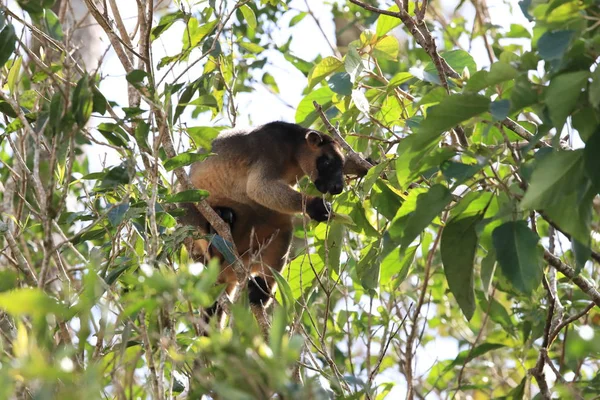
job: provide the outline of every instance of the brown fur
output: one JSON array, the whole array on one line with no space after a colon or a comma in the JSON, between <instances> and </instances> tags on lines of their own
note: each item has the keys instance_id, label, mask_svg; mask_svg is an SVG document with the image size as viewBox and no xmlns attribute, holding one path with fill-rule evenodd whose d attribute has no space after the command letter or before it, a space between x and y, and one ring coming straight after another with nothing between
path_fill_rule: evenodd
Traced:
<instances>
[{"instance_id":1,"label":"brown fur","mask_svg":"<svg viewBox=\"0 0 600 400\"><path fill-rule=\"evenodd\" d=\"M232 227L232 236L239 254L253 275L264 278L270 292L274 286L274 281L270 268L280 271L285 264L293 233L292 215L303 211L303 204L313 204L317 210L323 207L320 199L302 195L291 187L307 174L314 183L318 179L341 190L343 168L345 160L340 148L329 136L293 124L274 122L252 131L224 131L213 141L212 150L216 155L191 166L190 177L195 187L207 190L210 194L207 201L214 208L229 208L236 217ZM336 183L328 183L323 176L319 177L317 161L323 154L336 160L332 171L336 174ZM230 266L224 263L218 283L227 283L227 292L231 295L238 279ZM194 259L202 259L208 252L222 258L218 252L209 249L209 244L204 240L196 240L191 248ZM195 225L208 225L201 215L188 207L188 213L183 222Z\"/></svg>"}]
</instances>

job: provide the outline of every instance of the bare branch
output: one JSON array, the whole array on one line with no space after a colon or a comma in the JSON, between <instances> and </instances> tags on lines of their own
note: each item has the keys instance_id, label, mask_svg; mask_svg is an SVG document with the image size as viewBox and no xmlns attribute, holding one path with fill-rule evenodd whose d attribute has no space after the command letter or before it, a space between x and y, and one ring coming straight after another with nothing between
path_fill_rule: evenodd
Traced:
<instances>
[{"instance_id":1,"label":"bare branch","mask_svg":"<svg viewBox=\"0 0 600 400\"><path fill-rule=\"evenodd\" d=\"M600 294L594 285L588 280L580 274L576 274L575 270L571 267L563 263L560 259L549 252L548 250L544 249L544 259L553 267L567 277L585 293L586 293L597 306L600 307Z\"/></svg>"},{"instance_id":2,"label":"bare branch","mask_svg":"<svg viewBox=\"0 0 600 400\"><path fill-rule=\"evenodd\" d=\"M372 168L374 166L356 152L351 147L340 134L339 130L332 125L324 113L321 105L319 105L316 101L312 101L314 106L321 119L336 142L343 148L346 153L347 158L351 159L355 164L363 168L368 169Z\"/></svg>"}]
</instances>

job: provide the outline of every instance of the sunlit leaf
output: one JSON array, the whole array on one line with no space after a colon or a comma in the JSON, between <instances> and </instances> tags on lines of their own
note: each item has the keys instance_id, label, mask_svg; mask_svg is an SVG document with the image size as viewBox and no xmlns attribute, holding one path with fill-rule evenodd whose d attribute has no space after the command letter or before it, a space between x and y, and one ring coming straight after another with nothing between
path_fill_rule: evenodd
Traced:
<instances>
[{"instance_id":1,"label":"sunlit leaf","mask_svg":"<svg viewBox=\"0 0 600 400\"><path fill-rule=\"evenodd\" d=\"M313 104L314 100L325 109L329 107L333 94L333 93L329 87L324 87L313 91L301 100L296 110L295 121L302 126L310 126L318 117Z\"/></svg>"},{"instance_id":2,"label":"sunlit leaf","mask_svg":"<svg viewBox=\"0 0 600 400\"><path fill-rule=\"evenodd\" d=\"M164 166L167 171L171 171L178 168L193 164L194 162L203 161L212 154L208 153L185 152L187 153L181 153L176 156L165 161Z\"/></svg>"},{"instance_id":3,"label":"sunlit leaf","mask_svg":"<svg viewBox=\"0 0 600 400\"><path fill-rule=\"evenodd\" d=\"M336 57L330 56L321 60L314 68L311 72L309 76L309 88L315 85L328 76L342 67L343 65L342 61Z\"/></svg>"},{"instance_id":4,"label":"sunlit leaf","mask_svg":"<svg viewBox=\"0 0 600 400\"><path fill-rule=\"evenodd\" d=\"M492 64L489 71L481 70L472 75L465 87L465 91L470 91L477 92L487 87L495 85L508 80L514 79L519 74L511 65L501 62L497 62Z\"/></svg>"},{"instance_id":5,"label":"sunlit leaf","mask_svg":"<svg viewBox=\"0 0 600 400\"><path fill-rule=\"evenodd\" d=\"M191 190L187 190L179 192L168 197L165 201L167 203L183 203L190 202L188 203L198 202L203 200L209 196L209 192L205 190L199 189L193 189Z\"/></svg>"},{"instance_id":6,"label":"sunlit leaf","mask_svg":"<svg viewBox=\"0 0 600 400\"><path fill-rule=\"evenodd\" d=\"M256 29L257 25L257 20L254 12L251 7L250 7L246 4L245 4L240 7L240 11L241 11L244 17L244 22L252 29Z\"/></svg>"},{"instance_id":7,"label":"sunlit leaf","mask_svg":"<svg viewBox=\"0 0 600 400\"><path fill-rule=\"evenodd\" d=\"M376 34L378 37L382 37L394 28L400 25L402 22L399 18L382 14L378 17L376 29ZM394 5L387 9L392 12L398 12L398 5Z\"/></svg>"}]
</instances>

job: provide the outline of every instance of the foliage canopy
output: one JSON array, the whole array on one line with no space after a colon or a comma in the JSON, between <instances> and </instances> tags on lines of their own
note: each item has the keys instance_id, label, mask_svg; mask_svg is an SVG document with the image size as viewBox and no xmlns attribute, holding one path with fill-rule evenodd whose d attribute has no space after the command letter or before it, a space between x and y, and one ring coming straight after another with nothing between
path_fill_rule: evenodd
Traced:
<instances>
[{"instance_id":1,"label":"foliage canopy","mask_svg":"<svg viewBox=\"0 0 600 400\"><path fill-rule=\"evenodd\" d=\"M309 6L301 11L280 0L175 3L154 13L152 2L139 2L135 28L126 26L115 2L83 1L123 71L118 85L129 85L127 101L114 102L102 68L86 69L71 37L81 27L53 0L17 0L19 7L0 5L0 113L0 310L0 390L2 398L172 398L185 391L190 398L263 399L277 394L282 398L357 398L434 397L520 398L541 397L596 398L600 393L600 293L596 287L600 271L600 7L595 0L524 0L511 12L524 14L531 25L494 26L487 5L481 0L460 1L454 10L443 10L441 2L399 0L392 6L354 0L329 4L337 25L336 42L329 53L306 61L292 52L291 40L275 40L303 21L321 25ZM202 201L209 193L185 186L185 167L210 155L210 141L244 114L236 100L244 93L260 99L265 88L276 97L286 88L266 68L283 60L302 74L305 86L302 100L294 106L296 123L326 131L330 121L353 149L378 162L363 179L351 181L333 203L339 217L324 225L297 223L294 257L281 273L268 338L264 338L243 296L230 307L230 324L221 331L209 326L209 336L200 336L199 310L217 301L223 289L215 285L220 267L192 263L182 243L195 229L177 224L177 201ZM111 152L120 162L90 168L90 158L102 148ZM153 55L166 39L179 38L161 59ZM482 48L490 64L477 65L470 48ZM302 181L300 191L316 193L309 181ZM187 189L176 194L177 179Z\"/></svg>"}]
</instances>

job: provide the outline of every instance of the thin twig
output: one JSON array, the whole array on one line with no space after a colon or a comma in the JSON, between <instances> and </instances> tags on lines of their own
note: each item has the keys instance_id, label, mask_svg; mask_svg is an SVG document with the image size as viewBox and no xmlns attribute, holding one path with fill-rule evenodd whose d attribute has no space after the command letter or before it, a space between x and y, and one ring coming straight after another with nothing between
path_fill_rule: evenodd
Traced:
<instances>
[{"instance_id":1,"label":"thin twig","mask_svg":"<svg viewBox=\"0 0 600 400\"><path fill-rule=\"evenodd\" d=\"M346 157L356 164L363 168L368 170L374 166L352 149L352 148L345 140L341 135L338 129L332 125L326 116L323 111L322 106L315 101L313 101L313 105L315 108L319 116L327 128L328 132L332 135L333 139L344 149L346 153Z\"/></svg>"},{"instance_id":2,"label":"thin twig","mask_svg":"<svg viewBox=\"0 0 600 400\"><path fill-rule=\"evenodd\" d=\"M571 267L562 262L559 258L550 253L548 250L544 249L544 259L553 267L567 277L585 293L586 293L597 306L600 307L600 294L594 285L580 274L576 274L575 270Z\"/></svg>"}]
</instances>

